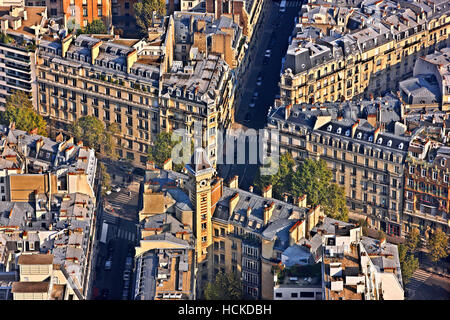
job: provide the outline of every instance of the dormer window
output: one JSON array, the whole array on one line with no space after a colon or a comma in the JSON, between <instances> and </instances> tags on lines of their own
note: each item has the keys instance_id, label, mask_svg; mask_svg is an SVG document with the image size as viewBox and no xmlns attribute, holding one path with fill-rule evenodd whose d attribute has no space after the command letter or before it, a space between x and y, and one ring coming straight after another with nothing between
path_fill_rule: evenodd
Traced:
<instances>
[{"instance_id":1,"label":"dormer window","mask_svg":"<svg viewBox=\"0 0 450 320\"><path fill-rule=\"evenodd\" d=\"M373 142L373 136L369 136L368 140L369 142Z\"/></svg>"},{"instance_id":2,"label":"dormer window","mask_svg":"<svg viewBox=\"0 0 450 320\"><path fill-rule=\"evenodd\" d=\"M382 144L383 139L381 138L380 137L377 141L378 144Z\"/></svg>"},{"instance_id":3,"label":"dormer window","mask_svg":"<svg viewBox=\"0 0 450 320\"><path fill-rule=\"evenodd\" d=\"M362 137L362 132L359 132L357 136L358 139L361 139Z\"/></svg>"},{"instance_id":4,"label":"dormer window","mask_svg":"<svg viewBox=\"0 0 450 320\"><path fill-rule=\"evenodd\" d=\"M347 130L345 134L347 137L350 136L350 130Z\"/></svg>"},{"instance_id":5,"label":"dormer window","mask_svg":"<svg viewBox=\"0 0 450 320\"><path fill-rule=\"evenodd\" d=\"M327 127L327 131L330 132L331 132L332 128L332 125L330 125Z\"/></svg>"},{"instance_id":6,"label":"dormer window","mask_svg":"<svg viewBox=\"0 0 450 320\"><path fill-rule=\"evenodd\" d=\"M404 145L402 144L404 143L400 143L398 147L401 151L402 150Z\"/></svg>"},{"instance_id":7,"label":"dormer window","mask_svg":"<svg viewBox=\"0 0 450 320\"><path fill-rule=\"evenodd\" d=\"M192 100L194 99L194 97L193 93L189 93L189 99Z\"/></svg>"},{"instance_id":8,"label":"dormer window","mask_svg":"<svg viewBox=\"0 0 450 320\"><path fill-rule=\"evenodd\" d=\"M391 147L392 145L392 140L389 140L387 144L388 147Z\"/></svg>"},{"instance_id":9,"label":"dormer window","mask_svg":"<svg viewBox=\"0 0 450 320\"><path fill-rule=\"evenodd\" d=\"M444 167L445 167L446 161L446 159L442 159L441 162L441 166Z\"/></svg>"},{"instance_id":10,"label":"dormer window","mask_svg":"<svg viewBox=\"0 0 450 320\"><path fill-rule=\"evenodd\" d=\"M173 88L168 87L170 88L168 88L168 93L171 94L173 94Z\"/></svg>"},{"instance_id":11,"label":"dormer window","mask_svg":"<svg viewBox=\"0 0 450 320\"><path fill-rule=\"evenodd\" d=\"M176 92L176 96L179 97L181 96L181 90L177 89Z\"/></svg>"},{"instance_id":12,"label":"dormer window","mask_svg":"<svg viewBox=\"0 0 450 320\"><path fill-rule=\"evenodd\" d=\"M338 128L337 130L337 134L341 134L342 130L342 128Z\"/></svg>"}]
</instances>

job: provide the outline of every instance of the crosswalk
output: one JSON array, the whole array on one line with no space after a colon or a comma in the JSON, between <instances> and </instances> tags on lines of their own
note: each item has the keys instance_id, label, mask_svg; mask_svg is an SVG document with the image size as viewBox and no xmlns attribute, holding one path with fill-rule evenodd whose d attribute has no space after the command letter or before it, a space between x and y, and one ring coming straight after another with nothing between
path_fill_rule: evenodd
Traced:
<instances>
[{"instance_id":1,"label":"crosswalk","mask_svg":"<svg viewBox=\"0 0 450 320\"><path fill-rule=\"evenodd\" d=\"M290 0L286 1L286 7L301 7L302 2L301 0L293 1L288 1Z\"/></svg>"},{"instance_id":2,"label":"crosswalk","mask_svg":"<svg viewBox=\"0 0 450 320\"><path fill-rule=\"evenodd\" d=\"M106 223L113 224L113 225L117 224L118 220L118 218L117 216L113 216L107 213L108 212L103 212L103 219Z\"/></svg>"},{"instance_id":3,"label":"crosswalk","mask_svg":"<svg viewBox=\"0 0 450 320\"><path fill-rule=\"evenodd\" d=\"M407 289L410 290L414 291L418 289L431 275L431 274L426 272L426 271L419 269L417 269L414 273L410 280L406 286Z\"/></svg>"},{"instance_id":4,"label":"crosswalk","mask_svg":"<svg viewBox=\"0 0 450 320\"><path fill-rule=\"evenodd\" d=\"M122 229L118 229L117 236L117 238L125 239L129 241L134 241L135 239L135 233L127 230Z\"/></svg>"}]
</instances>

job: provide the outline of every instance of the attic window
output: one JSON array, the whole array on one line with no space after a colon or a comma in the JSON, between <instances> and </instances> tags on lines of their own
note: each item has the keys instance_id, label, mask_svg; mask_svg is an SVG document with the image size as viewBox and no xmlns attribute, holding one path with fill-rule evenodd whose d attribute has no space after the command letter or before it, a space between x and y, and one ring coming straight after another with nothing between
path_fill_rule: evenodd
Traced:
<instances>
[{"instance_id":1,"label":"attic window","mask_svg":"<svg viewBox=\"0 0 450 320\"><path fill-rule=\"evenodd\" d=\"M382 144L383 139L381 138L380 137L377 141L378 144Z\"/></svg>"},{"instance_id":2,"label":"attic window","mask_svg":"<svg viewBox=\"0 0 450 320\"><path fill-rule=\"evenodd\" d=\"M392 140L389 140L387 144L388 147L391 147L392 145Z\"/></svg>"},{"instance_id":3,"label":"attic window","mask_svg":"<svg viewBox=\"0 0 450 320\"><path fill-rule=\"evenodd\" d=\"M327 131L331 132L332 128L332 127L330 124L327 128Z\"/></svg>"},{"instance_id":4,"label":"attic window","mask_svg":"<svg viewBox=\"0 0 450 320\"><path fill-rule=\"evenodd\" d=\"M357 136L358 139L361 139L362 137L362 132L359 132Z\"/></svg>"},{"instance_id":5,"label":"attic window","mask_svg":"<svg viewBox=\"0 0 450 320\"><path fill-rule=\"evenodd\" d=\"M369 136L368 141L371 142L373 141L373 136Z\"/></svg>"},{"instance_id":6,"label":"attic window","mask_svg":"<svg viewBox=\"0 0 450 320\"><path fill-rule=\"evenodd\" d=\"M181 90L178 89L176 92L176 96L179 97L181 96Z\"/></svg>"},{"instance_id":7,"label":"attic window","mask_svg":"<svg viewBox=\"0 0 450 320\"><path fill-rule=\"evenodd\" d=\"M337 130L337 134L341 134L342 130L343 129L339 127Z\"/></svg>"},{"instance_id":8,"label":"attic window","mask_svg":"<svg viewBox=\"0 0 450 320\"><path fill-rule=\"evenodd\" d=\"M345 133L345 134L347 137L350 136L350 130L347 130Z\"/></svg>"},{"instance_id":9,"label":"attic window","mask_svg":"<svg viewBox=\"0 0 450 320\"><path fill-rule=\"evenodd\" d=\"M441 162L441 166L444 167L446 163L446 159L442 159Z\"/></svg>"},{"instance_id":10,"label":"attic window","mask_svg":"<svg viewBox=\"0 0 450 320\"><path fill-rule=\"evenodd\" d=\"M400 143L398 147L401 151L403 148L403 143Z\"/></svg>"},{"instance_id":11,"label":"attic window","mask_svg":"<svg viewBox=\"0 0 450 320\"><path fill-rule=\"evenodd\" d=\"M247 202L251 201L250 200L250 196L247 196L245 200Z\"/></svg>"}]
</instances>

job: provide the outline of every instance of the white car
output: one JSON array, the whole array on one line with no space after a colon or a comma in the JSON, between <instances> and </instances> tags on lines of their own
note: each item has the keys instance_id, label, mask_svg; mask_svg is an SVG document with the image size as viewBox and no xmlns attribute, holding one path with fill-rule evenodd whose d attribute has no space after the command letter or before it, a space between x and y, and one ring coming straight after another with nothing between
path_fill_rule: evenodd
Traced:
<instances>
[{"instance_id":1,"label":"white car","mask_svg":"<svg viewBox=\"0 0 450 320\"><path fill-rule=\"evenodd\" d=\"M267 49L265 53L265 57L270 58L271 56L271 50L269 49Z\"/></svg>"},{"instance_id":2,"label":"white car","mask_svg":"<svg viewBox=\"0 0 450 320\"><path fill-rule=\"evenodd\" d=\"M107 190L106 193L106 195L110 195L112 193L111 190Z\"/></svg>"},{"instance_id":3,"label":"white car","mask_svg":"<svg viewBox=\"0 0 450 320\"><path fill-rule=\"evenodd\" d=\"M112 265L112 261L111 260L107 260L105 263L105 270L110 270Z\"/></svg>"},{"instance_id":4,"label":"white car","mask_svg":"<svg viewBox=\"0 0 450 320\"><path fill-rule=\"evenodd\" d=\"M130 279L130 272L131 271L127 270L124 272L123 279L125 281L129 281Z\"/></svg>"},{"instance_id":5,"label":"white car","mask_svg":"<svg viewBox=\"0 0 450 320\"><path fill-rule=\"evenodd\" d=\"M111 189L116 192L120 192L121 188L118 186L116 186Z\"/></svg>"}]
</instances>

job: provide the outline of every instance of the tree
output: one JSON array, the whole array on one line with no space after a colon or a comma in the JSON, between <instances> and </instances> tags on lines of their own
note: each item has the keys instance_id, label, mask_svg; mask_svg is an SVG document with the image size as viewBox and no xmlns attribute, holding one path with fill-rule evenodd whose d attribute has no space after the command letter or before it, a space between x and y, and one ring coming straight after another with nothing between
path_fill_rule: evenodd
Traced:
<instances>
[{"instance_id":1,"label":"tree","mask_svg":"<svg viewBox=\"0 0 450 320\"><path fill-rule=\"evenodd\" d=\"M418 229L417 228L413 228L410 233L406 236L406 243L405 243L409 251L414 252L415 252L420 242L420 233Z\"/></svg>"},{"instance_id":2,"label":"tree","mask_svg":"<svg viewBox=\"0 0 450 320\"><path fill-rule=\"evenodd\" d=\"M79 29L79 34L107 34L108 32L107 28L104 23L101 19L97 19L89 23L88 23L86 27L82 29Z\"/></svg>"},{"instance_id":3,"label":"tree","mask_svg":"<svg viewBox=\"0 0 450 320\"><path fill-rule=\"evenodd\" d=\"M315 161L311 159L306 159L296 170L292 179L292 190L295 196L307 195L307 202L312 208L320 204L324 210L325 215L329 216L332 218L343 221L348 221L348 209L346 205L346 201L344 188L341 187L331 181L332 174L324 160Z\"/></svg>"},{"instance_id":4,"label":"tree","mask_svg":"<svg viewBox=\"0 0 450 320\"><path fill-rule=\"evenodd\" d=\"M242 288L240 279L236 273L225 273L219 272L216 276L214 282L208 282L205 289L204 294L206 300L238 300L242 299Z\"/></svg>"},{"instance_id":5,"label":"tree","mask_svg":"<svg viewBox=\"0 0 450 320\"><path fill-rule=\"evenodd\" d=\"M448 242L448 238L446 234L440 230L436 230L428 240L427 243L427 247L429 251L429 255L432 261L435 262L439 261L440 259L445 258L448 256L447 250Z\"/></svg>"},{"instance_id":6,"label":"tree","mask_svg":"<svg viewBox=\"0 0 450 320\"><path fill-rule=\"evenodd\" d=\"M337 220L348 222L348 209L346 203L345 192L344 188L334 183L332 183L327 186L326 192L327 198L321 200L322 206L323 206L325 215Z\"/></svg>"},{"instance_id":7,"label":"tree","mask_svg":"<svg viewBox=\"0 0 450 320\"><path fill-rule=\"evenodd\" d=\"M101 177L101 189L102 195L105 195L107 190L109 190L111 187L111 178L107 171L105 166L103 163L99 162L99 169Z\"/></svg>"},{"instance_id":8,"label":"tree","mask_svg":"<svg viewBox=\"0 0 450 320\"><path fill-rule=\"evenodd\" d=\"M14 92L14 93L7 97L5 111L0 113L0 123L7 125L14 122L17 129L29 132L37 127L37 134L47 136L47 124L42 116L38 115L33 108L32 102L31 101L26 93L18 90Z\"/></svg>"},{"instance_id":9,"label":"tree","mask_svg":"<svg viewBox=\"0 0 450 320\"><path fill-rule=\"evenodd\" d=\"M255 185L261 190L269 185L272 185L273 195L276 198L282 198L283 193L291 191L293 169L295 165L295 162L290 153L285 153L280 156L279 161L279 165L277 174L271 175L261 175L260 171L258 171L257 176L255 180Z\"/></svg>"},{"instance_id":10,"label":"tree","mask_svg":"<svg viewBox=\"0 0 450 320\"><path fill-rule=\"evenodd\" d=\"M115 158L115 141L112 136L118 130L116 125L106 126L97 118L93 116L85 116L80 118L71 126L69 130L76 139L83 142L84 145L94 149L98 152L103 152L110 157Z\"/></svg>"},{"instance_id":11,"label":"tree","mask_svg":"<svg viewBox=\"0 0 450 320\"><path fill-rule=\"evenodd\" d=\"M359 222L359 224L362 228L362 232L363 236L368 236L368 223L367 219L360 219Z\"/></svg>"},{"instance_id":12,"label":"tree","mask_svg":"<svg viewBox=\"0 0 450 320\"><path fill-rule=\"evenodd\" d=\"M406 253L406 249L402 249L403 261L402 260L400 261L402 274L403 285L405 286L409 281L409 280L417 269L419 268L419 263L418 259L414 257L414 255L410 253L408 254ZM399 251L399 255L400 257L400 253Z\"/></svg>"},{"instance_id":13,"label":"tree","mask_svg":"<svg viewBox=\"0 0 450 320\"><path fill-rule=\"evenodd\" d=\"M381 241L386 239L386 237L385 233L381 230L379 230L377 234L377 239Z\"/></svg>"},{"instance_id":14,"label":"tree","mask_svg":"<svg viewBox=\"0 0 450 320\"><path fill-rule=\"evenodd\" d=\"M148 155L148 160L153 162L157 165L161 167L167 159L171 158L172 149L178 142L171 140L171 133L166 132L162 132L158 134L153 145L150 149Z\"/></svg>"},{"instance_id":15,"label":"tree","mask_svg":"<svg viewBox=\"0 0 450 320\"><path fill-rule=\"evenodd\" d=\"M152 25L153 21L153 12L156 12L159 16L164 16L166 12L166 2L163 0L143 0L134 4L135 15L137 24L141 29L141 33L147 34L148 28Z\"/></svg>"}]
</instances>

